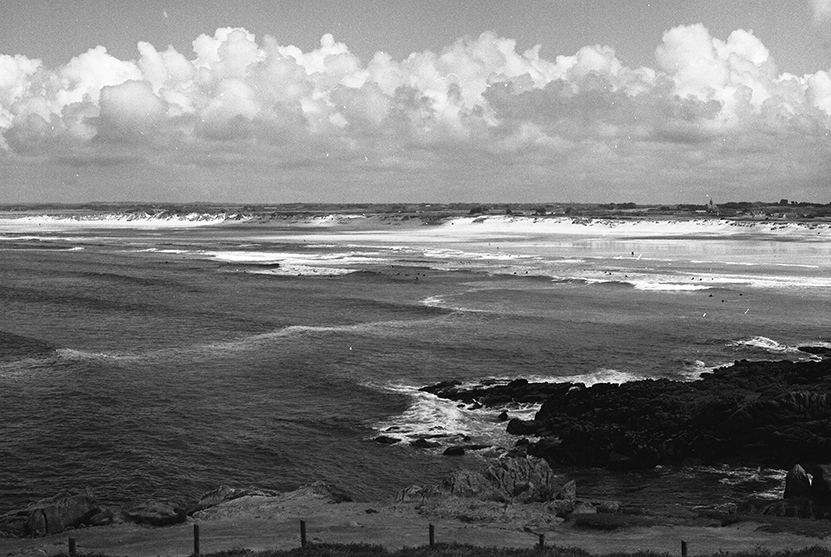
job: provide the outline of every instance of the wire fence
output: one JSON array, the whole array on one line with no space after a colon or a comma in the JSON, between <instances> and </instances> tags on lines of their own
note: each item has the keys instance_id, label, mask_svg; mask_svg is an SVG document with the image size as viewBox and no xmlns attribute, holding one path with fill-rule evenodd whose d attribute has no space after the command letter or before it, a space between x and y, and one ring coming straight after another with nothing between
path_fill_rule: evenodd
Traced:
<instances>
[{"instance_id":1,"label":"wire fence","mask_svg":"<svg viewBox=\"0 0 831 557\"><path fill-rule=\"evenodd\" d=\"M191 556L196 557L202 555L200 540L200 524L193 524L193 550ZM307 536L307 525L305 520L299 520L300 548L306 548L309 544ZM428 527L427 537L428 547L433 548L436 546L436 528L434 524L430 523ZM68 553L69 557L78 557L77 542L75 538L69 536L68 541ZM546 547L545 534L539 533L536 548L543 551ZM688 546L687 542L682 540L680 543L680 551L681 557L688 557Z\"/></svg>"}]
</instances>

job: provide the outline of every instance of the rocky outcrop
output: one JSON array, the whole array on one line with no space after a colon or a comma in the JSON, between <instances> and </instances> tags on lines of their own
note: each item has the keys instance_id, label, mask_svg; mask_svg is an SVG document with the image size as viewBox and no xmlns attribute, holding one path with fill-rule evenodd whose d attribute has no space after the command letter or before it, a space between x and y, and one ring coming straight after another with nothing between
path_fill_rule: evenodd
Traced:
<instances>
[{"instance_id":1,"label":"rocky outcrop","mask_svg":"<svg viewBox=\"0 0 831 557\"><path fill-rule=\"evenodd\" d=\"M545 501L554 499L563 487L561 482L544 460L535 457L519 458L504 455L481 471L462 469L451 474L438 486L414 486L399 493L396 500L403 501L451 496L458 497L468 497L501 502L515 501L520 502Z\"/></svg>"},{"instance_id":2,"label":"rocky outcrop","mask_svg":"<svg viewBox=\"0 0 831 557\"><path fill-rule=\"evenodd\" d=\"M151 500L121 510L124 518L128 521L140 524L144 524L152 526L166 526L180 523L185 521L187 517L185 509L169 501L164 501Z\"/></svg>"},{"instance_id":3,"label":"rocky outcrop","mask_svg":"<svg viewBox=\"0 0 831 557\"><path fill-rule=\"evenodd\" d=\"M505 384L485 383L479 386L465 387L460 381L452 380L425 387L419 390L431 393L441 398L450 399L470 404L477 404L490 407L512 403L540 403L544 401L550 396L566 391L572 386L567 383L532 383L524 379L517 379Z\"/></svg>"},{"instance_id":4,"label":"rocky outcrop","mask_svg":"<svg viewBox=\"0 0 831 557\"><path fill-rule=\"evenodd\" d=\"M0 537L36 537L59 533L71 527L77 527L85 524L100 511L95 499L89 491L84 493L71 495L61 494L37 501L25 509L10 513L0 518Z\"/></svg>"},{"instance_id":5,"label":"rocky outcrop","mask_svg":"<svg viewBox=\"0 0 831 557\"><path fill-rule=\"evenodd\" d=\"M825 518L831 516L831 487L828 482L831 478L831 465L809 465L803 466L796 464L789 471L786 477L784 494L782 499L769 505L762 510L763 514L778 516L805 518Z\"/></svg>"},{"instance_id":6,"label":"rocky outcrop","mask_svg":"<svg viewBox=\"0 0 831 557\"><path fill-rule=\"evenodd\" d=\"M547 524L557 517L558 521L574 515L601 512L617 512L620 507L619 503L611 501L596 504L578 499L575 481L562 482L561 478L555 475L544 460L532 457L520 458L505 455L482 471L460 470L453 473L439 485L413 486L398 493L396 503L416 503L424 514L470 521L488 520L498 521L512 514L529 512L518 509L534 507L537 517Z\"/></svg>"},{"instance_id":7,"label":"rocky outcrop","mask_svg":"<svg viewBox=\"0 0 831 557\"><path fill-rule=\"evenodd\" d=\"M797 464L790 469L786 477L784 495L784 499L789 499L810 496L812 487L810 477L801 465Z\"/></svg>"},{"instance_id":8,"label":"rocky outcrop","mask_svg":"<svg viewBox=\"0 0 831 557\"><path fill-rule=\"evenodd\" d=\"M515 435L540 438L527 446L527 454L544 458L552 464L601 467L623 470L654 467L659 464L710 463L746 464L788 468L795 462L823 462L831 452L831 359L811 362L757 362L741 361L705 374L697 381L646 380L614 384L532 383L519 379L508 384L463 388L459 383L447 382L423 389L437 395L462 402L496 406L512 401L521 402L545 401L533 420L511 419L506 430Z\"/></svg>"}]
</instances>

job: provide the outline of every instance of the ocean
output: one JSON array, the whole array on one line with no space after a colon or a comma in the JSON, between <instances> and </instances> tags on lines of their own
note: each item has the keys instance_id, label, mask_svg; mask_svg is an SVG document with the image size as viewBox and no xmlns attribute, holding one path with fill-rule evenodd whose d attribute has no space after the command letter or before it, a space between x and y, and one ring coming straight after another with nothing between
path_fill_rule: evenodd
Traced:
<instances>
[{"instance_id":1,"label":"ocean","mask_svg":"<svg viewBox=\"0 0 831 557\"><path fill-rule=\"evenodd\" d=\"M737 359L810 359L798 345L831 345L831 227L778 223L745 224L716 220L666 222L492 217L457 218L438 225L392 218L347 216L294 219L225 220L220 216L177 223L150 218L134 220L0 219L0 514L62 491L91 488L101 504L121 505L157 497L186 501L220 485L288 490L321 479L362 500L386 499L408 485L438 482L454 469L483 466L499 453L495 449L453 457L442 456L443 447L464 440L510 448L515 441L496 418L501 409L461 407L417 390L448 378L469 382L516 379L595 382L664 377L687 381ZM580 497L711 505L753 495L773 497L782 489L784 470L690 467L623 474L599 470L555 470L577 480ZM418 449L408 443L422 435L444 440L441 449ZM511 416L532 417L536 408L516 404L505 408ZM382 434L402 440L390 446L373 440Z\"/></svg>"}]
</instances>

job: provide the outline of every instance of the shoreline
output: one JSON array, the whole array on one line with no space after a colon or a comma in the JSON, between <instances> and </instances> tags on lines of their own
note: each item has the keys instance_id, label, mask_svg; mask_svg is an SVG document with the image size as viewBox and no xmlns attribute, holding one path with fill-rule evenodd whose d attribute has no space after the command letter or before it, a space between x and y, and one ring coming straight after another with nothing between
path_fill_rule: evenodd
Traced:
<instances>
[{"instance_id":1,"label":"shoreline","mask_svg":"<svg viewBox=\"0 0 831 557\"><path fill-rule=\"evenodd\" d=\"M119 204L105 207L42 207L0 208L0 233L20 233L28 231L57 231L83 229L130 228L167 229L222 226L292 227L314 229L338 228L354 232L377 230L386 232L390 227L412 230L427 226L433 235L439 228L454 236L489 234L523 235L528 234L618 235L624 237L723 234L775 233L779 236L806 233L823 236L831 235L831 216L823 212L813 215L782 213L758 213L720 214L685 209L676 211L645 207L641 210L619 210L590 207L575 211L567 210L537 213L530 210L511 212L479 212L477 206L467 211L456 207L441 206L394 211L386 207L367 206L364 210L350 206L294 206L252 209L246 206L230 209L215 207L160 208L131 209Z\"/></svg>"}]
</instances>

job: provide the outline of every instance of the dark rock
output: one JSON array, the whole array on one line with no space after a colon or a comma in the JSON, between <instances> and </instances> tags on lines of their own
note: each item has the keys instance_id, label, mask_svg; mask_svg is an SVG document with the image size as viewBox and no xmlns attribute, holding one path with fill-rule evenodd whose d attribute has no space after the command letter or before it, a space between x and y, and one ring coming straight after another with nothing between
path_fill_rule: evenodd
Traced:
<instances>
[{"instance_id":1,"label":"dark rock","mask_svg":"<svg viewBox=\"0 0 831 557\"><path fill-rule=\"evenodd\" d=\"M811 496L812 492L811 481L805 470L799 464L795 464L789 471L786 477L784 495L785 500L797 497Z\"/></svg>"},{"instance_id":2,"label":"dark rock","mask_svg":"<svg viewBox=\"0 0 831 557\"><path fill-rule=\"evenodd\" d=\"M540 425L534 420L523 420L519 418L512 418L508 423L506 431L510 434L515 435L527 435L532 436L536 435Z\"/></svg>"},{"instance_id":3,"label":"dark rock","mask_svg":"<svg viewBox=\"0 0 831 557\"><path fill-rule=\"evenodd\" d=\"M499 406L510 403L541 403L550 395L568 390L572 385L568 383L533 383L521 378L505 384L491 384L468 387L462 387L459 381L448 381L425 387L420 390L437 395L436 396L469 404L474 403L489 407Z\"/></svg>"},{"instance_id":4,"label":"dark rock","mask_svg":"<svg viewBox=\"0 0 831 557\"><path fill-rule=\"evenodd\" d=\"M820 356L824 358L831 358L831 348L824 346L801 346L797 348L801 351Z\"/></svg>"},{"instance_id":5,"label":"dark rock","mask_svg":"<svg viewBox=\"0 0 831 557\"><path fill-rule=\"evenodd\" d=\"M503 411L498 415L497 420L501 422L507 421L509 417L507 411Z\"/></svg>"},{"instance_id":6,"label":"dark rock","mask_svg":"<svg viewBox=\"0 0 831 557\"><path fill-rule=\"evenodd\" d=\"M382 435L374 438L373 441L383 444L395 444L400 442L401 440L398 438Z\"/></svg>"},{"instance_id":7,"label":"dark rock","mask_svg":"<svg viewBox=\"0 0 831 557\"><path fill-rule=\"evenodd\" d=\"M419 438L410 442L410 445L417 448L433 448L441 446L441 444L437 442L432 442L427 440L423 438Z\"/></svg>"},{"instance_id":8,"label":"dark rock","mask_svg":"<svg viewBox=\"0 0 831 557\"><path fill-rule=\"evenodd\" d=\"M166 526L180 523L185 521L187 516L184 509L168 501L161 501L151 500L122 510L123 514L128 521L140 524L145 524L153 526Z\"/></svg>"},{"instance_id":9,"label":"dark rock","mask_svg":"<svg viewBox=\"0 0 831 557\"><path fill-rule=\"evenodd\" d=\"M508 432L517 435L537 435L542 439L528 447L528 453L562 465L609 467L619 471L682 463L687 460L708 464L721 463L789 467L794 461L823 463L831 452L831 359L810 362L738 362L703 375L701 381L683 382L664 379L636 381L618 385L598 383L587 389L578 385L558 384L550 389L531 383L513 389L537 389L547 397L533 420L511 419L508 424ZM814 487L815 496L831 498L831 485L821 483ZM821 477L831 478L830 470ZM477 391L477 396L485 397L486 393ZM827 495L818 494L824 488Z\"/></svg>"},{"instance_id":10,"label":"dark rock","mask_svg":"<svg viewBox=\"0 0 831 557\"><path fill-rule=\"evenodd\" d=\"M465 449L460 446L453 446L446 448L442 455L449 456L461 456L465 454Z\"/></svg>"},{"instance_id":11,"label":"dark rock","mask_svg":"<svg viewBox=\"0 0 831 557\"><path fill-rule=\"evenodd\" d=\"M490 448L493 446L489 444L467 444L460 446L466 451L478 451Z\"/></svg>"},{"instance_id":12,"label":"dark rock","mask_svg":"<svg viewBox=\"0 0 831 557\"><path fill-rule=\"evenodd\" d=\"M819 512L815 508L816 504L813 498L809 497L792 497L794 498L780 500L770 505L764 509L763 514L768 515L784 517L811 518L819 518Z\"/></svg>"},{"instance_id":13,"label":"dark rock","mask_svg":"<svg viewBox=\"0 0 831 557\"><path fill-rule=\"evenodd\" d=\"M811 486L811 496L822 504L831 505L831 465L825 464L821 465L817 464L810 467L810 472L812 477Z\"/></svg>"}]
</instances>

